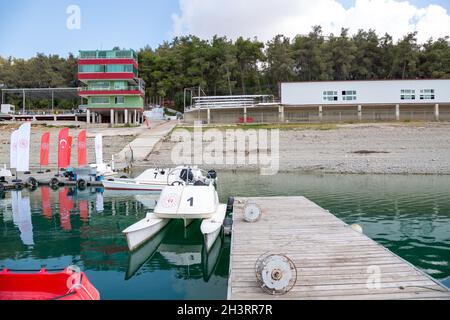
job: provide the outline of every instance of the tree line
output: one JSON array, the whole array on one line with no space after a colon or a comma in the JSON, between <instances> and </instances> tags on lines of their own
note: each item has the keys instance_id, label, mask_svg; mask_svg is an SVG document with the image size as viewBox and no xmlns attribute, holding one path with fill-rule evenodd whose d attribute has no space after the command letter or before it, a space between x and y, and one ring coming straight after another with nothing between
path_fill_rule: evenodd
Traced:
<instances>
[{"instance_id":1,"label":"tree line","mask_svg":"<svg viewBox=\"0 0 450 320\"><path fill-rule=\"evenodd\" d=\"M257 39L246 39L241 37L234 41L218 35L207 41L194 36L177 37L160 45L154 49L146 47L138 51L140 76L146 83L147 101L154 101L158 97L174 101L176 108L181 109L183 104L184 88L200 86L207 95L269 94L278 95L278 86L280 82L289 81L362 80L444 78L450 78L450 44L449 37L433 39L421 44L417 40L416 33L409 33L396 42L391 35L378 36L374 30L365 31L361 30L350 36L348 29L342 29L339 35L324 35L320 26L314 26L308 35L298 35L292 39L279 34L265 44ZM10 87L48 87L67 86L74 87L78 85L76 78L77 68L76 58L72 54L67 58L51 55L40 54L28 60L0 57L0 83Z\"/></svg>"}]
</instances>

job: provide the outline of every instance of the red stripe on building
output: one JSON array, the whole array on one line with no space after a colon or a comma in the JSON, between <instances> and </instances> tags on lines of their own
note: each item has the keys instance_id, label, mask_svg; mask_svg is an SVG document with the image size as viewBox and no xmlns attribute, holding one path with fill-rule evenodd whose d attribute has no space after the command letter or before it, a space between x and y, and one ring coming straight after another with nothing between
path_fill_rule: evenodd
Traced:
<instances>
[{"instance_id":1,"label":"red stripe on building","mask_svg":"<svg viewBox=\"0 0 450 320\"><path fill-rule=\"evenodd\" d=\"M139 95L144 96L144 95L141 91L137 90L108 90L100 91L102 90L97 90L95 91L79 91L79 95L84 96L101 95L105 96L106 95Z\"/></svg>"},{"instance_id":2,"label":"red stripe on building","mask_svg":"<svg viewBox=\"0 0 450 320\"><path fill-rule=\"evenodd\" d=\"M78 80L97 80L102 79L113 80L134 79L136 76L132 72L130 73L78 73Z\"/></svg>"},{"instance_id":3,"label":"red stripe on building","mask_svg":"<svg viewBox=\"0 0 450 320\"><path fill-rule=\"evenodd\" d=\"M138 70L138 63L133 59L127 59L123 58L125 59L79 59L78 62L79 65L106 65L125 64L133 64Z\"/></svg>"}]
</instances>

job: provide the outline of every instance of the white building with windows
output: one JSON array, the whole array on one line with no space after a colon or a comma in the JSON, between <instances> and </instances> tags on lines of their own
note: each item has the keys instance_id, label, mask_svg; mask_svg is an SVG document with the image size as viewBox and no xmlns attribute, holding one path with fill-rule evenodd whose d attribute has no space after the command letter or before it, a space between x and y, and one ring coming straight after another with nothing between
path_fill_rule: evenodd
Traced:
<instances>
[{"instance_id":1,"label":"white building with windows","mask_svg":"<svg viewBox=\"0 0 450 320\"><path fill-rule=\"evenodd\" d=\"M383 80L361 81L326 81L281 83L280 88L281 105L280 110L280 117L285 122L306 121L388 121L392 120L401 121L430 120L450 120L450 80Z\"/></svg>"},{"instance_id":2,"label":"white building with windows","mask_svg":"<svg viewBox=\"0 0 450 320\"><path fill-rule=\"evenodd\" d=\"M374 105L419 104L450 104L450 80L397 80L379 81L375 80L373 81L332 81L300 82L282 83L280 95L282 105L299 105L303 106L312 105Z\"/></svg>"},{"instance_id":3,"label":"white building with windows","mask_svg":"<svg viewBox=\"0 0 450 320\"><path fill-rule=\"evenodd\" d=\"M280 103L273 101L265 101L259 102L250 96L202 97L193 107L185 110L185 122L201 121L207 123L265 123L326 122L383 121L450 121L450 80L392 80L382 81L375 80L371 81L332 81L298 82L280 83Z\"/></svg>"}]
</instances>

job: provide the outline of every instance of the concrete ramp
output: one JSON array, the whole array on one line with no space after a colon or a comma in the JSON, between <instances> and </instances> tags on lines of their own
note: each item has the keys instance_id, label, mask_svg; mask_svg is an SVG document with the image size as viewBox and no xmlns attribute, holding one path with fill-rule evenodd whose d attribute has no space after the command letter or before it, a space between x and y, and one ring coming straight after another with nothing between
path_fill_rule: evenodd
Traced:
<instances>
[{"instance_id":1,"label":"concrete ramp","mask_svg":"<svg viewBox=\"0 0 450 320\"><path fill-rule=\"evenodd\" d=\"M115 162L125 162L130 160L132 155L134 161L142 161L152 152L155 145L171 132L178 122L176 121L167 121L159 124L155 127L147 130L140 134L129 144L125 146L123 150L118 153L115 157Z\"/></svg>"}]
</instances>

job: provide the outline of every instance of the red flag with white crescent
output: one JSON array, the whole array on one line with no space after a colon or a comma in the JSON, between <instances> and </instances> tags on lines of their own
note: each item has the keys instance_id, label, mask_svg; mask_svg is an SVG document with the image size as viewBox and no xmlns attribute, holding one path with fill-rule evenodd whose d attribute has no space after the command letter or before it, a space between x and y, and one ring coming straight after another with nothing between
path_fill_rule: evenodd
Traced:
<instances>
[{"instance_id":1,"label":"red flag with white crescent","mask_svg":"<svg viewBox=\"0 0 450 320\"><path fill-rule=\"evenodd\" d=\"M67 162L68 166L70 166L71 160L72 143L72 136L68 136L68 143Z\"/></svg>"},{"instance_id":2,"label":"red flag with white crescent","mask_svg":"<svg viewBox=\"0 0 450 320\"><path fill-rule=\"evenodd\" d=\"M49 148L50 132L47 132L42 135L41 141L40 160L40 165L43 166L48 166L49 160Z\"/></svg>"},{"instance_id":3,"label":"red flag with white crescent","mask_svg":"<svg viewBox=\"0 0 450 320\"><path fill-rule=\"evenodd\" d=\"M78 165L79 167L87 165L87 157L86 138L86 130L83 130L79 133L78 138Z\"/></svg>"},{"instance_id":4,"label":"red flag with white crescent","mask_svg":"<svg viewBox=\"0 0 450 320\"><path fill-rule=\"evenodd\" d=\"M67 128L63 128L65 129L60 130L58 137L58 168L65 168L69 166L68 159L68 151L69 153L68 143L69 129Z\"/></svg>"}]
</instances>

